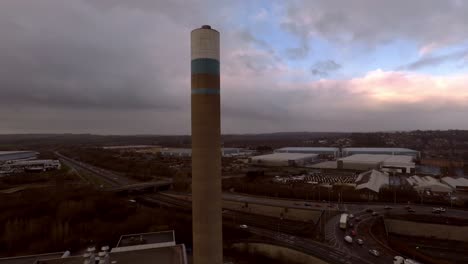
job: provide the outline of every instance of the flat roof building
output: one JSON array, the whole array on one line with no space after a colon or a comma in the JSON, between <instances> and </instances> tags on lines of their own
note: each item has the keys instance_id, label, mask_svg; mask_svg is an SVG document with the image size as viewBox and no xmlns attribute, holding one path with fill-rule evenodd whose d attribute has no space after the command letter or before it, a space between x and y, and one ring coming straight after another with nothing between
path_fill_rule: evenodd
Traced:
<instances>
[{"instance_id":1,"label":"flat roof building","mask_svg":"<svg viewBox=\"0 0 468 264\"><path fill-rule=\"evenodd\" d=\"M79 252L75 255L68 251L34 255L0 258L0 264L66 264L103 263L132 264L136 263L141 264L188 264L185 245L183 244L176 244L174 230L167 231L125 235L121 236L116 246L109 252L110 247L101 247L100 251L93 247L87 249L85 255Z\"/></svg>"},{"instance_id":2,"label":"flat roof building","mask_svg":"<svg viewBox=\"0 0 468 264\"><path fill-rule=\"evenodd\" d=\"M192 155L192 149L188 148L164 148L160 150L161 155L165 156L184 157L191 157ZM221 151L222 156L225 157L241 155L245 154L246 155L250 154L253 152L246 149L240 148L222 148Z\"/></svg>"},{"instance_id":3,"label":"flat roof building","mask_svg":"<svg viewBox=\"0 0 468 264\"><path fill-rule=\"evenodd\" d=\"M2 163L8 161L14 160L31 159L36 158L36 157L39 153L35 151L0 151L0 163Z\"/></svg>"},{"instance_id":4,"label":"flat roof building","mask_svg":"<svg viewBox=\"0 0 468 264\"><path fill-rule=\"evenodd\" d=\"M267 166L303 166L314 161L318 159L318 154L290 153L274 153L270 154L257 156L250 158L250 162L251 164Z\"/></svg>"},{"instance_id":5,"label":"flat roof building","mask_svg":"<svg viewBox=\"0 0 468 264\"><path fill-rule=\"evenodd\" d=\"M420 152L418 151L405 148L376 148L361 147L357 148L343 148L342 151L342 156L344 157L356 154L376 154L397 155L406 155L414 157L416 159L420 158Z\"/></svg>"},{"instance_id":6,"label":"flat roof building","mask_svg":"<svg viewBox=\"0 0 468 264\"><path fill-rule=\"evenodd\" d=\"M286 147L278 149L277 149L273 152L278 153L306 153L319 154L324 155L322 154L329 155L333 155L335 158L340 156L339 155L340 151L339 148L331 147Z\"/></svg>"},{"instance_id":7,"label":"flat roof building","mask_svg":"<svg viewBox=\"0 0 468 264\"><path fill-rule=\"evenodd\" d=\"M415 164L412 156L398 155L371 154L370 154L357 154L349 156L342 158L340 158L337 163L337 168L340 169L356 170L365 171L374 169L386 171L390 172L407 173L414 172L415 168Z\"/></svg>"}]
</instances>

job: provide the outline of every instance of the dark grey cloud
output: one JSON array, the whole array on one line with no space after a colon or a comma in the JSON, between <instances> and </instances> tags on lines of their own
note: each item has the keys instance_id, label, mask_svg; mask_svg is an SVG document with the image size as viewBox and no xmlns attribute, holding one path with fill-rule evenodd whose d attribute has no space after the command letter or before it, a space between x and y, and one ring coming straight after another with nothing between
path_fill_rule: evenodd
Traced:
<instances>
[{"instance_id":1,"label":"dark grey cloud","mask_svg":"<svg viewBox=\"0 0 468 264\"><path fill-rule=\"evenodd\" d=\"M178 100L169 89L175 82L166 76L175 70L186 71L180 64L165 66L164 59L176 54L163 38L157 39L157 34L167 34L164 29L152 30L154 34L148 34L149 25L144 23L159 21L143 14L137 15L119 10L115 10L109 13L103 13L79 1L72 4L61 1L48 0L40 2L32 2L12 1L2 2L0 10L0 35L2 40L0 44L0 81L2 88L0 92L0 104L4 106L31 105L66 108L104 108L135 109L142 108L163 109L177 107ZM164 55L151 53L154 47L160 48ZM159 19L164 26L165 19ZM188 49L188 44L181 48Z\"/></svg>"},{"instance_id":2,"label":"dark grey cloud","mask_svg":"<svg viewBox=\"0 0 468 264\"><path fill-rule=\"evenodd\" d=\"M325 60L323 61L319 61L314 64L311 69L311 73L316 76L325 77L329 75L329 73L339 70L342 66L334 61L335 60Z\"/></svg>"},{"instance_id":3,"label":"dark grey cloud","mask_svg":"<svg viewBox=\"0 0 468 264\"><path fill-rule=\"evenodd\" d=\"M403 66L399 67L400 70L416 70L427 67L432 66L437 66L444 63L449 62L455 63L459 62L463 63L463 62L468 55L468 49L464 49L447 54L439 55L431 55L425 56L415 61Z\"/></svg>"}]
</instances>

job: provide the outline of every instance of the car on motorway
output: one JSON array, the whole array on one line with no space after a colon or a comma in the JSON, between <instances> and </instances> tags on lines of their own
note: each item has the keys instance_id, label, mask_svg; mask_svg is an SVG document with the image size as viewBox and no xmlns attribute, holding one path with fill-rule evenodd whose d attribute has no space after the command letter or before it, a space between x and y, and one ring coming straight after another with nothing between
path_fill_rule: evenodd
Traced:
<instances>
[{"instance_id":1,"label":"car on motorway","mask_svg":"<svg viewBox=\"0 0 468 264\"><path fill-rule=\"evenodd\" d=\"M239 227L243 229L247 229L249 227L247 225L243 224L239 226Z\"/></svg>"},{"instance_id":2,"label":"car on motorway","mask_svg":"<svg viewBox=\"0 0 468 264\"><path fill-rule=\"evenodd\" d=\"M365 211L369 213L372 213L373 211L373 209L369 208L368 207Z\"/></svg>"},{"instance_id":3,"label":"car on motorway","mask_svg":"<svg viewBox=\"0 0 468 264\"><path fill-rule=\"evenodd\" d=\"M345 241L349 243L353 243L353 238L349 236L345 236L344 239Z\"/></svg>"},{"instance_id":4,"label":"car on motorway","mask_svg":"<svg viewBox=\"0 0 468 264\"><path fill-rule=\"evenodd\" d=\"M369 254L374 255L372 256L379 257L380 256L380 252L375 249L371 249L367 252L369 252Z\"/></svg>"},{"instance_id":5,"label":"car on motorway","mask_svg":"<svg viewBox=\"0 0 468 264\"><path fill-rule=\"evenodd\" d=\"M373 213L372 211L372 216L377 216L378 214L378 213L374 211Z\"/></svg>"},{"instance_id":6,"label":"car on motorway","mask_svg":"<svg viewBox=\"0 0 468 264\"><path fill-rule=\"evenodd\" d=\"M363 245L364 243L363 239L359 239L361 238L357 239L356 241L359 245Z\"/></svg>"},{"instance_id":7,"label":"car on motorway","mask_svg":"<svg viewBox=\"0 0 468 264\"><path fill-rule=\"evenodd\" d=\"M393 264L403 264L405 260L402 256L395 256L393 259Z\"/></svg>"},{"instance_id":8,"label":"car on motorway","mask_svg":"<svg viewBox=\"0 0 468 264\"><path fill-rule=\"evenodd\" d=\"M440 208L433 208L432 211L433 214L440 214L441 212Z\"/></svg>"},{"instance_id":9,"label":"car on motorway","mask_svg":"<svg viewBox=\"0 0 468 264\"><path fill-rule=\"evenodd\" d=\"M384 209L389 210L393 208L394 207L389 206L385 206Z\"/></svg>"}]
</instances>

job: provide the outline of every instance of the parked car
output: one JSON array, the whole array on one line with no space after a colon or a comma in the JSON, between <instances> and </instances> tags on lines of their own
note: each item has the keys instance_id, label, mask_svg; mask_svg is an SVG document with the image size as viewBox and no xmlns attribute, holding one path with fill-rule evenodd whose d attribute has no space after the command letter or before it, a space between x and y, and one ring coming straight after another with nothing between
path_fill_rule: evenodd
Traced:
<instances>
[{"instance_id":1,"label":"parked car","mask_svg":"<svg viewBox=\"0 0 468 264\"><path fill-rule=\"evenodd\" d=\"M380 256L380 252L374 249L371 249L367 252L369 252L369 254L376 256L374 257L379 257Z\"/></svg>"},{"instance_id":2,"label":"parked car","mask_svg":"<svg viewBox=\"0 0 468 264\"><path fill-rule=\"evenodd\" d=\"M354 242L353 241L352 237L348 236L345 236L344 239L346 242L350 243Z\"/></svg>"},{"instance_id":3,"label":"parked car","mask_svg":"<svg viewBox=\"0 0 468 264\"><path fill-rule=\"evenodd\" d=\"M352 236L356 236L357 234L355 230L351 230L351 234Z\"/></svg>"},{"instance_id":4,"label":"parked car","mask_svg":"<svg viewBox=\"0 0 468 264\"><path fill-rule=\"evenodd\" d=\"M355 218L354 217L354 215L353 214L349 214L348 218L351 219Z\"/></svg>"},{"instance_id":5,"label":"parked car","mask_svg":"<svg viewBox=\"0 0 468 264\"><path fill-rule=\"evenodd\" d=\"M393 208L394 207L389 206L385 206L384 209L389 210Z\"/></svg>"},{"instance_id":6,"label":"parked car","mask_svg":"<svg viewBox=\"0 0 468 264\"><path fill-rule=\"evenodd\" d=\"M360 222L361 220L361 218L360 217L356 217L355 220L355 222Z\"/></svg>"},{"instance_id":7,"label":"parked car","mask_svg":"<svg viewBox=\"0 0 468 264\"><path fill-rule=\"evenodd\" d=\"M362 239L358 239L356 240L359 245L363 245L364 241Z\"/></svg>"},{"instance_id":8,"label":"parked car","mask_svg":"<svg viewBox=\"0 0 468 264\"><path fill-rule=\"evenodd\" d=\"M373 213L372 211L372 216L377 216L378 214L378 213L374 211Z\"/></svg>"},{"instance_id":9,"label":"parked car","mask_svg":"<svg viewBox=\"0 0 468 264\"><path fill-rule=\"evenodd\" d=\"M239 227L243 229L247 229L249 227L247 225L243 224L239 226Z\"/></svg>"},{"instance_id":10,"label":"parked car","mask_svg":"<svg viewBox=\"0 0 468 264\"><path fill-rule=\"evenodd\" d=\"M407 212L414 213L415 211L415 210L411 208L407 210L409 211Z\"/></svg>"},{"instance_id":11,"label":"parked car","mask_svg":"<svg viewBox=\"0 0 468 264\"><path fill-rule=\"evenodd\" d=\"M368 207L365 211L369 213L373 212L373 209L369 208Z\"/></svg>"}]
</instances>

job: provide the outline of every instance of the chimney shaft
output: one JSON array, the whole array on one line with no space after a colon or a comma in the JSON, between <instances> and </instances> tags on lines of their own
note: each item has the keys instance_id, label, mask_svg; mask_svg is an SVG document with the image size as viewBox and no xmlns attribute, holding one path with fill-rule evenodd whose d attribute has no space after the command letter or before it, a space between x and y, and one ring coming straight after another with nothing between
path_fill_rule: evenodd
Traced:
<instances>
[{"instance_id":1,"label":"chimney shaft","mask_svg":"<svg viewBox=\"0 0 468 264\"><path fill-rule=\"evenodd\" d=\"M195 264L221 264L223 260L222 249L221 178L220 106L220 49L219 32L206 25L191 32L191 93L192 137L192 205L193 229L193 255Z\"/></svg>"}]
</instances>

